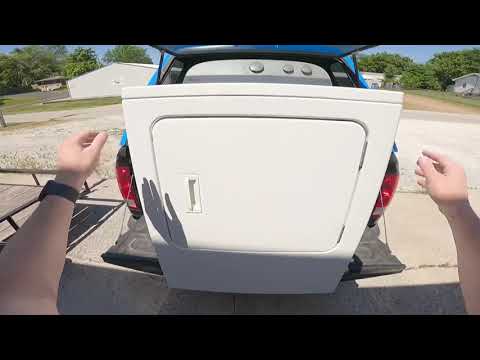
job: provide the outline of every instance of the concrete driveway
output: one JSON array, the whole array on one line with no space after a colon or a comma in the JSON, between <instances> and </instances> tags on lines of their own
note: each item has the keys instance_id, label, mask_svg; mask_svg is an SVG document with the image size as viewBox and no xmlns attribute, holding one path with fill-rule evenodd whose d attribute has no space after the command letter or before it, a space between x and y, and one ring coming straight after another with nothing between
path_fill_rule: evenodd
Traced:
<instances>
[{"instance_id":1,"label":"concrete driveway","mask_svg":"<svg viewBox=\"0 0 480 360\"><path fill-rule=\"evenodd\" d=\"M392 250L408 267L403 273L394 275L341 283L334 294L324 295L238 295L169 289L164 277L142 273L103 263L100 255L109 248L126 228L128 210L119 202L120 198L114 180L107 180L95 186L88 199L79 200L69 237L69 251L61 282L59 306L63 314L392 314L464 314L465 310L458 282L456 252L448 225L430 199L425 194L398 192L386 215L388 241ZM480 191L471 190L471 201L476 210L480 212ZM34 209L30 208L14 217L21 224ZM0 227L0 237L4 237L13 232L4 222ZM381 239L385 240L385 231L381 225ZM24 177L23 182L27 183L31 179ZM49 177L43 176L40 181L45 181ZM14 181L21 182L17 175Z\"/></svg>"},{"instance_id":2,"label":"concrete driveway","mask_svg":"<svg viewBox=\"0 0 480 360\"><path fill-rule=\"evenodd\" d=\"M430 148L444 153L463 164L466 170L469 187L473 189L480 189L480 115L467 115L444 113L437 113L422 111L403 111L397 134L396 140L399 150L398 156L401 170L400 189L407 191L416 191L420 190L416 183L414 172L416 165L416 161L423 148Z\"/></svg>"},{"instance_id":3,"label":"concrete driveway","mask_svg":"<svg viewBox=\"0 0 480 360\"><path fill-rule=\"evenodd\" d=\"M119 195L114 178L96 186L89 199L80 201L79 217L81 221L72 228L70 237L71 245L62 279L59 306L64 314L312 314L463 314L465 311L458 283L456 252L448 225L428 196L420 193L413 174L416 159L423 145L438 148L463 162L467 169L472 204L480 214L480 151L480 118L475 116L411 111L404 111L397 138L401 168L401 187L386 215L388 242L394 253L408 266L401 274L341 283L334 295L238 295L209 293L169 289L163 277L128 270L103 263L100 255L110 247L126 227L125 221L128 214L124 206L119 206ZM89 113L86 119L68 122L68 131L57 129L55 135L59 139L76 128L101 126L124 127L120 115L112 107L104 115L96 117ZM22 144L23 132L2 134L2 149ZM6 224L0 224L0 239L12 232ZM16 216L21 224L33 209L31 208ZM0 177L0 181L23 182L17 177ZM36 142L42 142L43 137L35 136ZM385 240L385 231L381 226L381 236ZM24 182L32 182L30 178L24 177Z\"/></svg>"},{"instance_id":4,"label":"concrete driveway","mask_svg":"<svg viewBox=\"0 0 480 360\"><path fill-rule=\"evenodd\" d=\"M464 314L465 310L458 282L456 252L448 225L427 196L421 194L399 193L387 214L388 240L393 252L407 265L407 269L401 274L341 283L336 293L328 295L243 295L221 294L169 289L163 277L125 270L115 266L106 266L99 263L96 251L107 249L118 226L124 214L121 210L98 230L96 234L87 239L70 258L72 262L67 264L62 280L60 307L64 313L80 314L97 313L120 314L337 314ZM480 192L472 191L472 203L480 210ZM386 238L382 228L382 239Z\"/></svg>"}]
</instances>

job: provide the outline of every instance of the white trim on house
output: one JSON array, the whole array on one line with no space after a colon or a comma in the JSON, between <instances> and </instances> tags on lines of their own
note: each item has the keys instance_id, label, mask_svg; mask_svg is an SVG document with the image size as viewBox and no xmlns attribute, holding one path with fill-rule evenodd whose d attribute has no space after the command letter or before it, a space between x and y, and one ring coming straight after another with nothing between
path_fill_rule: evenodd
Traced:
<instances>
[{"instance_id":1,"label":"white trim on house","mask_svg":"<svg viewBox=\"0 0 480 360\"><path fill-rule=\"evenodd\" d=\"M125 65L132 66L136 66L152 68L158 68L158 65L152 64L129 63L127 63L119 62L115 62L100 67L97 69L85 73L74 78L70 79L71 80L77 79L93 73L115 64Z\"/></svg>"},{"instance_id":2,"label":"white trim on house","mask_svg":"<svg viewBox=\"0 0 480 360\"><path fill-rule=\"evenodd\" d=\"M476 76L480 77L480 73L472 73L468 74L452 79L452 81L456 81L460 79L472 76Z\"/></svg>"},{"instance_id":3,"label":"white trim on house","mask_svg":"<svg viewBox=\"0 0 480 360\"><path fill-rule=\"evenodd\" d=\"M69 80L67 84L71 98L77 99L84 98L91 98L117 96L121 96L121 88L131 86L142 86L146 85L158 68L158 65L150 64L141 64L117 62L102 67Z\"/></svg>"},{"instance_id":4,"label":"white trim on house","mask_svg":"<svg viewBox=\"0 0 480 360\"><path fill-rule=\"evenodd\" d=\"M155 68L155 69L159 67L159 65L157 64L150 64L136 63L132 63L118 62L118 64L121 64L135 66L151 68Z\"/></svg>"}]
</instances>

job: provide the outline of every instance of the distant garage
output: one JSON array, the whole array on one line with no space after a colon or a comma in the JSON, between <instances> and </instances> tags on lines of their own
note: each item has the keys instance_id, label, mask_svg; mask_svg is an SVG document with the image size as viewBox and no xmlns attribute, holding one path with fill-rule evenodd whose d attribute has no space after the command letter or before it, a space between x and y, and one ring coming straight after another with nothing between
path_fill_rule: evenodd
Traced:
<instances>
[{"instance_id":1,"label":"distant garage","mask_svg":"<svg viewBox=\"0 0 480 360\"><path fill-rule=\"evenodd\" d=\"M67 82L71 99L77 99L103 97L121 96L121 88L129 86L139 86L146 85L158 68L158 65L150 64L126 63L114 63L72 79Z\"/></svg>"},{"instance_id":2,"label":"distant garage","mask_svg":"<svg viewBox=\"0 0 480 360\"><path fill-rule=\"evenodd\" d=\"M480 73L472 73L453 79L454 82L453 91L458 94L469 95L480 95Z\"/></svg>"}]
</instances>

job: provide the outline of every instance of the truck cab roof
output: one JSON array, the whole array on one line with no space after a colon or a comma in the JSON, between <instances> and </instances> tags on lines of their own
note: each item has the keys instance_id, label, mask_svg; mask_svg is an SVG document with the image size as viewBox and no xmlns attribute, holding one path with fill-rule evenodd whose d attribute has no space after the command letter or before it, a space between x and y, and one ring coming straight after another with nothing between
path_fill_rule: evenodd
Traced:
<instances>
[{"instance_id":1,"label":"truck cab roof","mask_svg":"<svg viewBox=\"0 0 480 360\"><path fill-rule=\"evenodd\" d=\"M338 58L342 58L367 49L377 45L151 45L156 49L167 52L174 56L196 56L204 54L217 53L256 53L263 52L261 53L306 54L331 57Z\"/></svg>"}]
</instances>

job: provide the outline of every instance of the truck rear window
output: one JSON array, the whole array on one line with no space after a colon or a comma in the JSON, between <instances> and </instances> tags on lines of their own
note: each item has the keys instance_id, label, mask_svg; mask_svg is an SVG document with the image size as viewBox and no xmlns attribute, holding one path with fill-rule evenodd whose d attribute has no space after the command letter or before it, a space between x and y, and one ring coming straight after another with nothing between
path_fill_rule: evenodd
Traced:
<instances>
[{"instance_id":1,"label":"truck rear window","mask_svg":"<svg viewBox=\"0 0 480 360\"><path fill-rule=\"evenodd\" d=\"M253 82L303 84L330 86L355 87L354 83L344 64L335 61L322 64L315 64L303 61L292 61L261 59L216 60L199 62L187 65L179 59L175 59L169 68L161 81L162 85L185 83L237 82ZM259 67L260 71L255 70L255 65Z\"/></svg>"},{"instance_id":2,"label":"truck rear window","mask_svg":"<svg viewBox=\"0 0 480 360\"><path fill-rule=\"evenodd\" d=\"M342 64L338 62L334 62L336 63L331 64L330 69L332 76L334 80L334 86L347 87L354 87L354 84L352 80Z\"/></svg>"}]
</instances>

